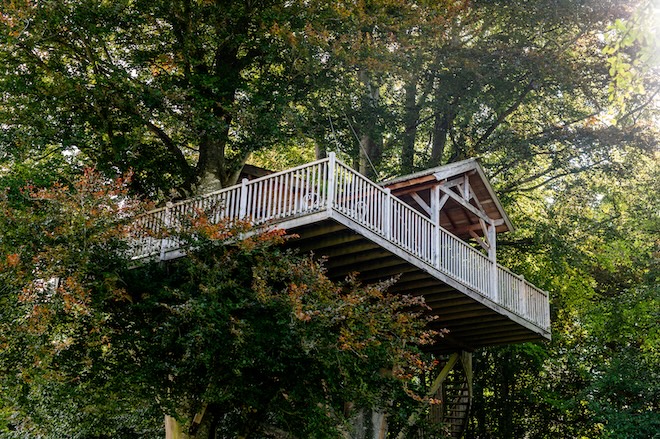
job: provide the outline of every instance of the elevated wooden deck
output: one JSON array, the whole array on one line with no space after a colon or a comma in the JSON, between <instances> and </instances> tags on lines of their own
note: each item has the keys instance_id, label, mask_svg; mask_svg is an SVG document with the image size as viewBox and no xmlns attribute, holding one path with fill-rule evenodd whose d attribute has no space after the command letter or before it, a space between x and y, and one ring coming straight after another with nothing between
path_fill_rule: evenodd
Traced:
<instances>
[{"instance_id":1,"label":"elevated wooden deck","mask_svg":"<svg viewBox=\"0 0 660 439\"><path fill-rule=\"evenodd\" d=\"M549 304L548 294L495 262L494 247L488 256L440 226L440 216L429 217L383 188L353 171L332 157L296 168L251 180L229 188L152 211L138 220L146 227L157 232L164 225L175 227L194 211L202 209L212 221L224 218L248 219L258 226L283 228L300 236L289 244L328 258L327 268L330 276L339 280L351 272L358 272L364 281L371 282L401 275L391 291L414 294L422 294L438 319L433 325L450 331L437 347L439 351L471 350L485 346L550 338ZM157 258L165 260L183 256L183 250L173 240L146 238L135 244L134 259Z\"/></svg>"}]
</instances>

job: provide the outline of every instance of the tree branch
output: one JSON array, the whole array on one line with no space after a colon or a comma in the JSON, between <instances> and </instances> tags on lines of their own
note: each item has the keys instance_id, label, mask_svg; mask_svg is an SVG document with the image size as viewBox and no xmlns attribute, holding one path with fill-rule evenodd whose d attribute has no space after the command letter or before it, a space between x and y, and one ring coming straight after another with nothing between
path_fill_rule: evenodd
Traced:
<instances>
[{"instance_id":1,"label":"tree branch","mask_svg":"<svg viewBox=\"0 0 660 439\"><path fill-rule=\"evenodd\" d=\"M476 152L479 148L506 118L512 113L521 105L525 98L534 87L534 83L531 79L516 101L503 112L499 115L495 121L477 141L473 147Z\"/></svg>"}]
</instances>

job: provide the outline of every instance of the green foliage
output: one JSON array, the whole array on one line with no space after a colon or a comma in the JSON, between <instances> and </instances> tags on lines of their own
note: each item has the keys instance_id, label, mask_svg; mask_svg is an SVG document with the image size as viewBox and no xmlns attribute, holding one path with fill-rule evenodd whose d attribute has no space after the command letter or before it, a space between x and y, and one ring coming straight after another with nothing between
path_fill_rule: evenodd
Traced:
<instances>
[{"instance_id":1,"label":"green foliage","mask_svg":"<svg viewBox=\"0 0 660 439\"><path fill-rule=\"evenodd\" d=\"M363 286L353 277L338 285L327 279L321 263L309 257L301 257L279 247L284 238L278 231L236 239L247 230L209 224L203 216L190 220L195 233L184 237L193 249L188 257L163 267L147 267L131 273L129 292L139 306L145 321L129 323L142 329L138 336L149 351L145 356L156 362L146 365L148 370L156 370L168 392L163 398L170 400L170 406L184 422L204 407L209 429L221 432L223 436L260 436L275 431L284 431L297 437L337 437L340 430L348 428L348 415L344 406L349 401L359 407L390 407L392 397L423 364L417 346L431 342L432 334L424 329L427 320L415 309L424 304L420 300L386 293L387 284Z\"/></svg>"},{"instance_id":2,"label":"green foliage","mask_svg":"<svg viewBox=\"0 0 660 439\"><path fill-rule=\"evenodd\" d=\"M127 249L128 223L137 206L127 195L126 180L107 181L92 171L87 171L78 180L67 184L56 182L46 189L29 186L20 192L22 199L7 197L1 201L2 214L0 222L0 304L1 326L0 381L2 386L3 436L94 437L123 435L127 437L149 437L155 427L153 410L139 408L140 392L126 392L134 385L124 371L129 353L126 346L114 341L126 330L116 325L113 310L126 306L126 296L120 273L127 269L127 262L122 255Z\"/></svg>"},{"instance_id":3,"label":"green foliage","mask_svg":"<svg viewBox=\"0 0 660 439\"><path fill-rule=\"evenodd\" d=\"M210 420L226 410L222 432L279 428L324 434L343 422L340 391L365 404L381 402L386 388L401 402L399 380L362 370L364 352L393 367L400 352L378 316L399 306L385 300L386 311L372 303L384 286L364 287L349 279L337 292L324 280L322 267L303 257L285 253L269 241L249 249L237 240L185 237L214 255L128 272L122 257L124 228L115 228L116 194L99 189L108 209L93 201L75 204L75 174L90 163L107 177L133 169L130 191L165 199L231 183L245 159L256 150L255 163L281 169L333 148L365 173L374 171L381 178L478 155L518 230L498 241L499 260L552 293L553 343L492 349L475 355L477 395L471 433L476 437L650 436L657 424L656 408L657 390L642 371L657 370L657 335L649 321L657 307L658 193L657 35L650 26L657 11L652 2L632 0L419 2L233 1L10 1L0 4L0 187L6 188L0 222L0 284L3 398L0 427L37 432L52 426L49 436L146 436L162 412L178 412L184 421L207 402ZM302 368L282 355L312 363L306 383L325 382L322 388L292 382ZM33 280L65 279L51 299ZM343 350L334 320L350 322L350 344ZM60 197L39 200L39 189L58 183ZM56 401L75 396L80 403L75 409L53 408ZM229 365L220 348L240 357L238 374ZM269 413L260 424L250 410L259 405ZM245 385L223 394L225 377ZM300 407L293 397L314 400L322 406ZM357 389L336 388L343 373ZM368 303L343 308L363 294ZM385 339L383 346L371 344L369 334ZM294 390L277 390L279 382L298 386ZM393 424L406 419L404 405ZM272 399L256 400L259 388ZM273 355L253 353L251 344ZM20 192L27 180L36 188ZM272 349L282 338L282 354ZM129 407L135 418L122 418ZM134 433L117 430L128 424Z\"/></svg>"},{"instance_id":4,"label":"green foliage","mask_svg":"<svg viewBox=\"0 0 660 439\"><path fill-rule=\"evenodd\" d=\"M553 341L544 345L496 348L475 355L476 397L470 437L484 438L526 436L532 438L591 437L652 437L658 430L658 390L656 372L660 367L657 349L659 243L657 238L660 222L658 214L658 160L636 155L620 173L593 171L567 178L531 196L519 199L509 211L520 228L508 241L500 242L499 256L504 263L552 292L552 315Z\"/></svg>"},{"instance_id":5,"label":"green foliage","mask_svg":"<svg viewBox=\"0 0 660 439\"><path fill-rule=\"evenodd\" d=\"M69 185L55 182L50 188L25 188L23 204L2 201L0 272L1 353L0 375L3 436L13 437L155 437L162 428L162 415L174 415L187 427L208 435L260 437L280 431L302 437L334 437L349 427L348 401L358 407L381 407L385 411L393 410L393 395L397 395L396 411L402 417L423 399L409 379L432 365L421 358L420 346L431 343L436 334L427 330L423 299L385 293L389 283L365 286L352 277L337 285L326 277L322 262L282 249L286 238L281 230L257 234L246 224L210 224L202 213L191 218L185 233L170 231L190 249L188 257L165 264L152 263L132 268L125 256L130 241L145 233L130 226L138 205L127 194L127 180L107 181L91 170ZM205 411L203 425L191 424L194 414Z\"/></svg>"}]
</instances>

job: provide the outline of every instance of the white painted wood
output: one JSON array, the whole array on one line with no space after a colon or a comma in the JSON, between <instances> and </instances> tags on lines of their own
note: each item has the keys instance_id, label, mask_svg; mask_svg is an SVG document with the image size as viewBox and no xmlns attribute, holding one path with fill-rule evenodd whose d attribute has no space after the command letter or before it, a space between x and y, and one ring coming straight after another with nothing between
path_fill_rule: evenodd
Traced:
<instances>
[{"instance_id":1,"label":"white painted wood","mask_svg":"<svg viewBox=\"0 0 660 439\"><path fill-rule=\"evenodd\" d=\"M488 256L491 264L490 267L490 295L494 300L499 302L498 272L496 253L496 227L490 223L487 228L488 250Z\"/></svg>"},{"instance_id":2,"label":"white painted wood","mask_svg":"<svg viewBox=\"0 0 660 439\"><path fill-rule=\"evenodd\" d=\"M409 194L411 195L411 196L429 216L430 217L434 216L433 215L431 207L415 192L413 192Z\"/></svg>"},{"instance_id":3,"label":"white painted wood","mask_svg":"<svg viewBox=\"0 0 660 439\"><path fill-rule=\"evenodd\" d=\"M438 225L440 208L450 196L466 203L476 212L482 213L451 190L438 186L432 192L430 204L431 218L425 216L390 193L338 161L331 152L328 158L289 170L269 175L196 198L169 205L136 218L136 228L146 230L133 244L132 255L136 260L158 256L162 261L186 254L178 243L161 234L168 228L179 230L198 214L204 213L211 222L249 219L257 226L293 228L333 218L405 260L434 275L438 279L499 312L504 311L535 325L544 336L549 334L549 310L547 293L539 289L497 264L496 255L495 226L489 218L482 218L487 225L488 257Z\"/></svg>"},{"instance_id":4,"label":"white painted wood","mask_svg":"<svg viewBox=\"0 0 660 439\"><path fill-rule=\"evenodd\" d=\"M481 211L473 206L464 198L460 196L450 189L446 188L441 185L439 185L440 190L457 202L466 209L468 210L478 217L491 224L493 221L486 213Z\"/></svg>"}]
</instances>

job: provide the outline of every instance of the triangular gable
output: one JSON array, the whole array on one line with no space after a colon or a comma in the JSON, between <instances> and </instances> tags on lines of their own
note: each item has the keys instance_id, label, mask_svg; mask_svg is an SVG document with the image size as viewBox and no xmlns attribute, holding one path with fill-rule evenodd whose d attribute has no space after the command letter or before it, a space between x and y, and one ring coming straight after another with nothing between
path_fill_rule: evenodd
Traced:
<instances>
[{"instance_id":1,"label":"triangular gable","mask_svg":"<svg viewBox=\"0 0 660 439\"><path fill-rule=\"evenodd\" d=\"M498 233L513 230L511 223L477 159L469 159L407 175L382 183L382 186L390 189L391 193L431 218L436 214L435 209L439 206L439 220L441 226L462 238L474 237L475 235L484 236L486 227L484 223L493 225Z\"/></svg>"}]
</instances>

